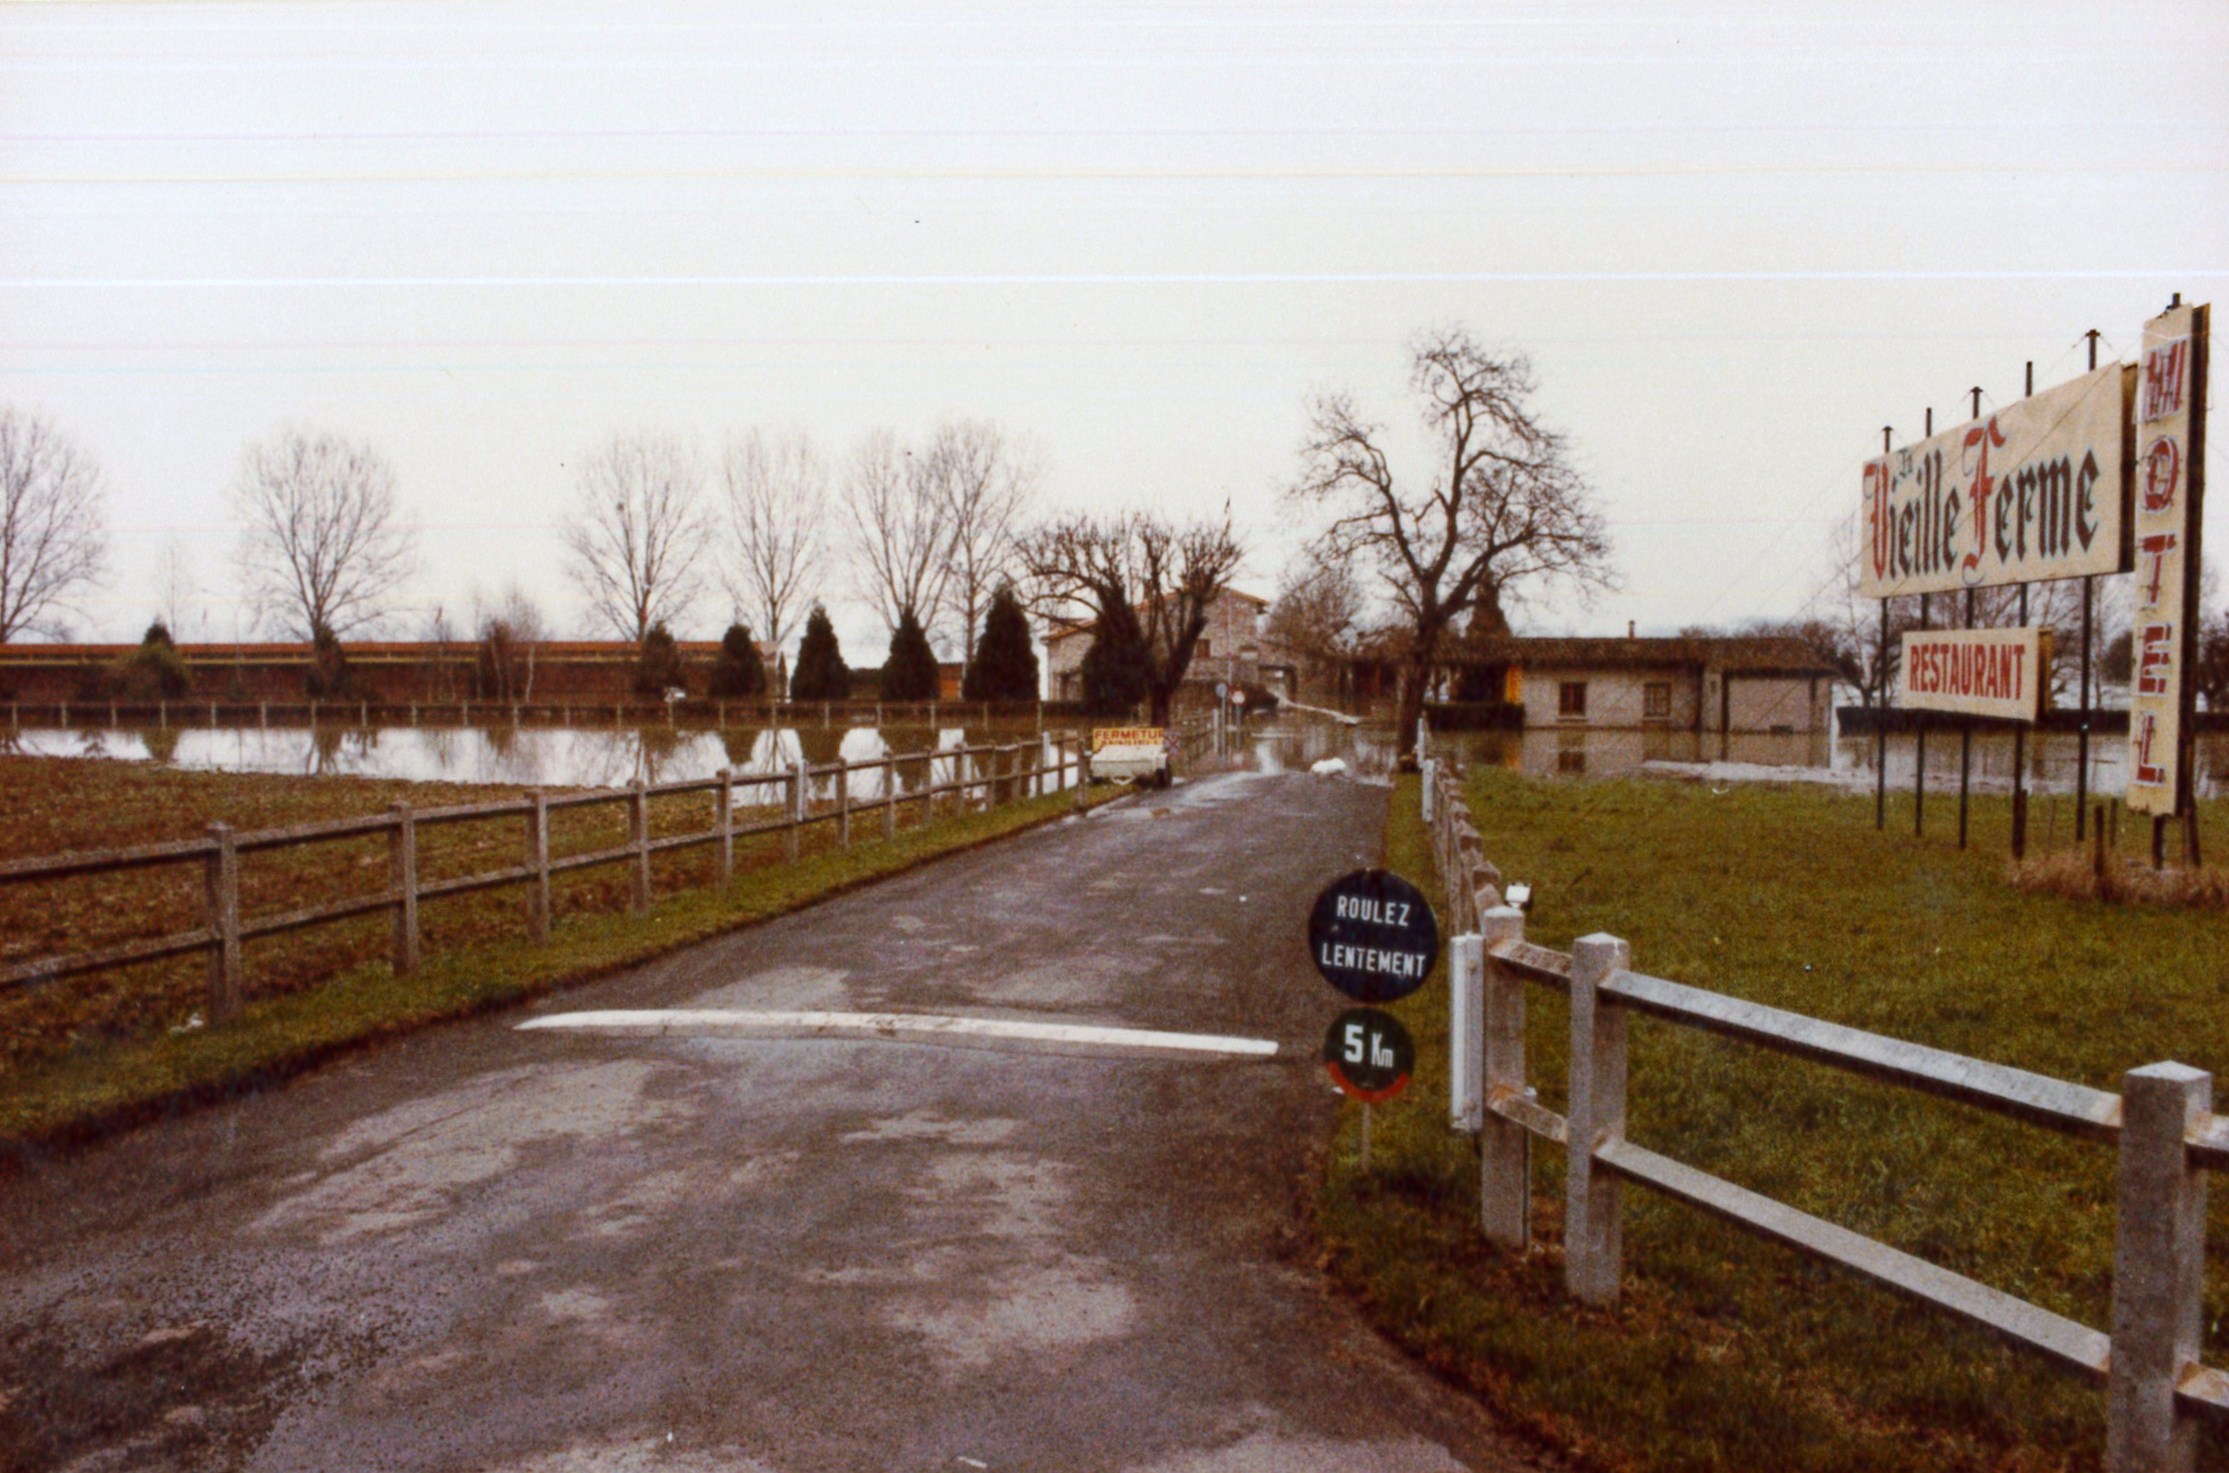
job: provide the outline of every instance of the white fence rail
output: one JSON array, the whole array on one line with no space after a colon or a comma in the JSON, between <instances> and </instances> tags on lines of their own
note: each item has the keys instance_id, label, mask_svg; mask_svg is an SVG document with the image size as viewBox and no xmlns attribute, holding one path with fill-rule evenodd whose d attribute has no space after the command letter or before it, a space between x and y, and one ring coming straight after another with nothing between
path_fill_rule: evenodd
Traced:
<instances>
[{"instance_id":1,"label":"white fence rail","mask_svg":"<svg viewBox=\"0 0 2229 1473\"><path fill-rule=\"evenodd\" d=\"M1580 938L1568 954L1526 942L1523 913L1502 903L1502 876L1487 860L1453 760L1432 754L1428 732L1420 732L1424 811L1450 911L1451 1125L1479 1137L1481 1229L1493 1243L1519 1250L1530 1240L1532 1142L1543 1139L1566 1153L1565 1282L1572 1296L1598 1306L1616 1299L1622 1272L1622 1185L1638 1183L1982 1326L2105 1384L2108 1396L2107 1467L2114 1473L2182 1473L2194 1466L2199 1417L2229 1414L2229 1375L2200 1363L2207 1170L2229 1167L2229 1116L2214 1114L2211 1073L2169 1061L2127 1071L2118 1095L1866 1032L1633 971L1628 943L1608 934ZM1807 1059L2113 1146L2120 1153L2110 1327L2101 1331L1637 1145L1626 1138L1627 1020L1634 1012ZM1547 986L1570 1000L1568 1115L1543 1107L1526 1081L1526 987Z\"/></svg>"}]
</instances>

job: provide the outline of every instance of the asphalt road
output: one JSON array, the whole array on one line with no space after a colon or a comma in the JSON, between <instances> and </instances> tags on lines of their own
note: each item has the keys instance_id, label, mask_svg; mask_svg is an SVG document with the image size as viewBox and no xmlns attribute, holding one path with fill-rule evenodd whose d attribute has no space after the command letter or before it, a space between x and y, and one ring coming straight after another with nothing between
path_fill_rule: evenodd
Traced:
<instances>
[{"instance_id":1,"label":"asphalt road","mask_svg":"<svg viewBox=\"0 0 2229 1473\"><path fill-rule=\"evenodd\" d=\"M882 1470L1153 1470L1157 1473L1413 1473L1527 1467L1470 1402L1405 1363L1326 1290L1310 1262L1302 1215L1334 1102L1313 1056L1338 999L1309 969L1301 931L1308 901L1327 878L1375 857L1386 791L1335 778L1228 774L1019 837L542 1003L537 1012L654 1007L877 1009L1113 1024L1277 1039L1271 1063L1061 1055L870 1040L607 1037L516 1031L520 1013L439 1029L254 1098L163 1124L0 1183L0 1467L29 1469Z\"/></svg>"}]
</instances>

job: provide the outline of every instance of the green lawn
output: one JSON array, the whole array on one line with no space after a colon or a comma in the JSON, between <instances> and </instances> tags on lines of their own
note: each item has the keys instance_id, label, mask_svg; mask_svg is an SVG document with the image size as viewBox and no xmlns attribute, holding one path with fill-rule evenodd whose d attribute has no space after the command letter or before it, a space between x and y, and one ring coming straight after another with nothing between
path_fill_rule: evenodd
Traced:
<instances>
[{"instance_id":1,"label":"green lawn","mask_svg":"<svg viewBox=\"0 0 2229 1473\"><path fill-rule=\"evenodd\" d=\"M2104 1428L2102 1392L1957 1323L1636 1187L1627 1188L1626 1289L1613 1312L1581 1311L1560 1284L1560 1151L1535 1147L1536 1251L1521 1260L1487 1247L1477 1235L1475 1150L1446 1130L1446 992L1439 979L1400 1008L1419 1041L1417 1086L1375 1120L1373 1175L1354 1169L1358 1111L1350 1109L1322 1196L1321 1225L1336 1273L1393 1335L1537 1434L1602 1466L1678 1469L2047 1469L2096 1467ZM1484 770L1468 786L1490 858L1536 888L1529 938L1559 948L1595 930L1628 938L1637 970L2110 1090L2128 1068L2173 1057L2209 1069L2229 1063L2229 914L2100 905L2012 889L2006 882L2006 803L1977 802L1971 850L1954 849L1947 804L1936 837L1913 839L1908 796L1877 834L1870 796L1649 782L1546 783ZM2113 1221L2111 1150L1652 1020L1632 1023L1629 1129L1635 1141L2097 1326L2107 1324ZM1562 1109L1568 1020L1559 997L1536 987L1529 994L1531 1076L1546 1103ZM1403 781L1386 838L1388 863L1423 880L1432 868L1412 780ZM2210 1258L2229 1255L2229 1192L2215 1191ZM2212 1350L2228 1300L2216 1272L2206 1308ZM2214 1434L2202 1461L2229 1467L2229 1440Z\"/></svg>"}]
</instances>

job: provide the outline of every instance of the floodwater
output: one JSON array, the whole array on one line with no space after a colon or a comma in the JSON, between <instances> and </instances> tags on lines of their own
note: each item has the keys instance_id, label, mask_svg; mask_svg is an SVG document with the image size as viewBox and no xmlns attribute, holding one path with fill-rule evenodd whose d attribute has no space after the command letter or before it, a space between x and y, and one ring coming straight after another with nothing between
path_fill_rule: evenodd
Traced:
<instances>
[{"instance_id":1,"label":"floodwater","mask_svg":"<svg viewBox=\"0 0 2229 1473\"><path fill-rule=\"evenodd\" d=\"M643 728L447 727L190 728L40 728L0 731L0 753L152 761L187 769L571 788L626 786L639 779L651 783L707 779L728 768L746 776L784 771L794 763L873 762L893 753L909 756L995 742L1036 751L1039 765L1050 765L1059 732L1042 733L1032 724L1016 726L872 729L731 727L713 730L652 726ZM880 795L880 770L853 773L851 791L862 799Z\"/></svg>"},{"instance_id":2,"label":"floodwater","mask_svg":"<svg viewBox=\"0 0 2229 1473\"><path fill-rule=\"evenodd\" d=\"M604 787L710 778L726 767L744 775L782 772L797 760L862 762L988 743L1023 744L1049 766L1054 743L1075 733L1038 730L1033 722L938 728L689 727L318 727L29 728L0 731L0 752L160 762L193 769L556 787ZM1597 778L1632 775L1650 763L1733 763L1865 789L1873 785L1874 738L1762 733L1705 734L1661 729L1537 729L1520 732L1449 733L1434 738L1469 761L1544 777ZM1232 733L1223 761L1264 772L1304 771L1320 759L1339 757L1357 776L1380 777L1393 766L1394 734L1386 723L1347 724L1299 712L1282 712ZM2024 753L2030 792L2073 792L2079 739L2068 732L2030 734ZM2010 732L1986 731L1972 737L1971 772L1975 792L2007 793L2013 784L2014 742ZM2104 732L2090 742L2090 792L2115 797L2126 783L2126 737ZM2199 738L2197 782L2202 797L2229 792L2229 734L2209 733ZM1925 760L1930 787L1954 788L1959 780L1960 744L1957 732L1929 733ZM1891 789L1910 789L1920 746L1910 732L1888 737L1887 766ZM879 796L879 772L854 774L856 796Z\"/></svg>"}]
</instances>

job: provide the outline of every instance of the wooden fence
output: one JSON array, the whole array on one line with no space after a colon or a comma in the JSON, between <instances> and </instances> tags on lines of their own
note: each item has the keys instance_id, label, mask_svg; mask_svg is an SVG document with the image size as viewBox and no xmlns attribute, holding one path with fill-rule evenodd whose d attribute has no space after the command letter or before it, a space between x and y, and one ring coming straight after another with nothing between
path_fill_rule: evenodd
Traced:
<instances>
[{"instance_id":1,"label":"wooden fence","mask_svg":"<svg viewBox=\"0 0 2229 1473\"><path fill-rule=\"evenodd\" d=\"M552 876L597 866L629 866L632 911L650 906L652 855L715 845L717 884L733 879L735 840L773 832L783 835L785 862L796 863L802 831L815 824L833 825L839 847L849 848L857 820L879 818L884 839L896 837L900 805L919 804L923 822L934 816L938 799L949 795L962 807L978 792L987 808L1063 789L1072 772L1079 810L1090 782L1090 753L1081 742L1058 744L1051 762L1025 762L1035 744L967 746L754 774L725 771L710 779L551 795L538 789L518 799L423 809L399 802L388 813L242 833L216 822L198 839L0 863L0 885L53 881L177 865L202 866L205 923L194 929L0 968L0 990L44 985L61 979L200 953L207 955L210 1021L237 1017L244 1000L243 942L384 912L393 917L392 964L396 974L409 974L420 962L419 906L426 901L513 885L526 887L526 931L537 945L549 941ZM290 911L242 917L239 899L242 856L381 834L389 841L387 888ZM423 828L508 817L523 821L522 862L497 870L431 881L419 878L417 834ZM624 846L553 858L550 851L550 813L600 805L626 805L629 838ZM711 825L705 830L652 839L649 799L692 792L711 796ZM779 817L738 825L736 792L771 786L779 790ZM915 789L901 793L897 769L911 764L949 764L951 778ZM852 775L881 770L880 795L867 803L854 803ZM810 785L829 778L832 798L815 812Z\"/></svg>"},{"instance_id":2,"label":"wooden fence","mask_svg":"<svg viewBox=\"0 0 2229 1473\"><path fill-rule=\"evenodd\" d=\"M1420 731L1424 810L1450 913L1450 1103L1453 1128L1479 1136L1482 1231L1493 1243L1519 1250L1530 1240L1530 1149L1535 1138L1564 1150L1567 1166L1564 1219L1566 1289L1581 1301L1602 1306L1617 1298L1622 1270L1622 1183L1636 1182L1974 1323L2106 1385L2108 1398L2107 1467L2115 1473L2193 1468L2199 1417L2229 1414L2229 1375L2200 1363L2207 1170L2229 1168L2229 1117L2213 1113L2211 1073L2169 1061L2127 1071L2118 1095L1828 1022L1635 972L1627 942L1603 933L1579 939L1568 954L1527 943L1522 911L1502 904L1502 876L1486 858L1453 761L1432 755L1428 733ZM2119 1156L2110 1329L2101 1331L1634 1144L1626 1138L1627 1017L1636 1013L1924 1092L2117 1148ZM1525 986L1548 986L1570 1000L1568 1116L1542 1106L1526 1083Z\"/></svg>"}]
</instances>

